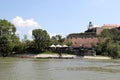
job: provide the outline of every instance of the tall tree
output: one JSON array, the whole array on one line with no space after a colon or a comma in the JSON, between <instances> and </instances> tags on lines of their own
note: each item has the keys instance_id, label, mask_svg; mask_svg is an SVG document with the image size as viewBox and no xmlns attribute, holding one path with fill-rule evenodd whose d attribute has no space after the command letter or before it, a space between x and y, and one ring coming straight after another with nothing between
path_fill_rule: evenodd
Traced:
<instances>
[{"instance_id":1,"label":"tall tree","mask_svg":"<svg viewBox=\"0 0 120 80\"><path fill-rule=\"evenodd\" d=\"M35 42L36 46L36 49L39 51L37 52L42 52L46 50L47 47L49 47L50 37L46 30L38 29L36 29L32 31L33 38Z\"/></svg>"},{"instance_id":2,"label":"tall tree","mask_svg":"<svg viewBox=\"0 0 120 80\"><path fill-rule=\"evenodd\" d=\"M59 44L63 44L64 40L64 37L63 39L61 35L56 35L56 39L58 40Z\"/></svg>"},{"instance_id":3,"label":"tall tree","mask_svg":"<svg viewBox=\"0 0 120 80\"><path fill-rule=\"evenodd\" d=\"M13 49L16 45L17 43L18 45L19 39L16 35L16 33L15 35L16 30L15 26L6 20L0 20L0 54L3 56L8 56L11 52L12 54Z\"/></svg>"},{"instance_id":4,"label":"tall tree","mask_svg":"<svg viewBox=\"0 0 120 80\"><path fill-rule=\"evenodd\" d=\"M56 40L56 36L52 36L51 39L51 45L54 44L55 45L59 44L57 38Z\"/></svg>"},{"instance_id":5,"label":"tall tree","mask_svg":"<svg viewBox=\"0 0 120 80\"><path fill-rule=\"evenodd\" d=\"M62 45L64 41L64 37L63 39L61 35L54 35L56 36L52 36L51 40L51 44L56 44L54 45L61 44Z\"/></svg>"}]
</instances>

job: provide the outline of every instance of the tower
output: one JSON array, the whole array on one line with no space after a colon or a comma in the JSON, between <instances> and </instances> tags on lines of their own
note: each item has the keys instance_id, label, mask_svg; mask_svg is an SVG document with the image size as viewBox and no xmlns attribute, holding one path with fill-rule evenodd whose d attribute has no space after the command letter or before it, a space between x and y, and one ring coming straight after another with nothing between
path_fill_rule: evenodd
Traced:
<instances>
[{"instance_id":1,"label":"tower","mask_svg":"<svg viewBox=\"0 0 120 80\"><path fill-rule=\"evenodd\" d=\"M90 20L88 27L88 29L92 29L93 27L93 25L91 21Z\"/></svg>"}]
</instances>

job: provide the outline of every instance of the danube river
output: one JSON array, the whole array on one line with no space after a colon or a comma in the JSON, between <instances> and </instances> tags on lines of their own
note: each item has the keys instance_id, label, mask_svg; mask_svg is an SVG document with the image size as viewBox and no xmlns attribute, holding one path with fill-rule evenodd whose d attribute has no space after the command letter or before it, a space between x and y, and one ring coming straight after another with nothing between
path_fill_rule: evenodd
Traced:
<instances>
[{"instance_id":1,"label":"danube river","mask_svg":"<svg viewBox=\"0 0 120 80\"><path fill-rule=\"evenodd\" d=\"M120 80L120 60L99 60L81 59L34 59L16 58L0 58L0 80Z\"/></svg>"}]
</instances>

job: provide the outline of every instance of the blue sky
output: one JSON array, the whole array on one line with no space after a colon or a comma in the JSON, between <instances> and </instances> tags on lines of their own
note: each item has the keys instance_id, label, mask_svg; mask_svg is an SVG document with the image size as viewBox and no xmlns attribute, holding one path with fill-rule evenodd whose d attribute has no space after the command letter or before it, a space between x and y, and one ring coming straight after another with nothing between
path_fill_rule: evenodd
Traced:
<instances>
[{"instance_id":1,"label":"blue sky","mask_svg":"<svg viewBox=\"0 0 120 80\"><path fill-rule=\"evenodd\" d=\"M50 35L61 34L62 36L66 36L70 33L77 33L84 32L87 28L89 21L91 21L96 25L101 26L104 24L120 24L120 0L1 0L0 3L0 19L6 19L13 23L17 28L17 32L22 40L24 34L26 34L28 35L28 39L31 39L31 32L33 29L40 28L46 30L47 30Z\"/></svg>"}]
</instances>

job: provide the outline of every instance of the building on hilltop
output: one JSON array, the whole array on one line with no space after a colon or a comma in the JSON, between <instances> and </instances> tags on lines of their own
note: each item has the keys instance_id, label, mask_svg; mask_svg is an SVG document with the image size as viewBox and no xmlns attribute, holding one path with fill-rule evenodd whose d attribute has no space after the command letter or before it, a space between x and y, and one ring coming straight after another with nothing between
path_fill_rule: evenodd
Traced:
<instances>
[{"instance_id":1,"label":"building on hilltop","mask_svg":"<svg viewBox=\"0 0 120 80\"><path fill-rule=\"evenodd\" d=\"M66 43L67 41L72 42L72 45L70 46L74 47L78 47L82 46L87 47L92 47L91 44L96 44L98 41L97 35L98 35L105 29L111 29L120 27L120 24L105 24L101 27L96 26L91 23L93 22L89 22L88 29L89 30L87 30L83 33L75 33L69 34L65 40Z\"/></svg>"},{"instance_id":2,"label":"building on hilltop","mask_svg":"<svg viewBox=\"0 0 120 80\"><path fill-rule=\"evenodd\" d=\"M95 43L95 45L98 41L97 34L96 36L96 32L97 28L96 30L97 26L96 28L92 23L93 22L89 22L88 29L88 30L84 32L86 33L73 33L68 35L65 41L65 42L69 41L67 42L72 42L72 45L71 46L75 48L76 47L81 47L82 46L91 48L92 46L90 45Z\"/></svg>"},{"instance_id":3,"label":"building on hilltop","mask_svg":"<svg viewBox=\"0 0 120 80\"><path fill-rule=\"evenodd\" d=\"M120 24L105 24L101 27L104 29L111 29L120 27Z\"/></svg>"},{"instance_id":4,"label":"building on hilltop","mask_svg":"<svg viewBox=\"0 0 120 80\"><path fill-rule=\"evenodd\" d=\"M78 47L82 46L87 47L91 47L92 42L93 43L97 43L98 41L98 40L95 34L93 33L90 34L86 33L88 34L82 33L72 33L74 34L69 34L66 39L66 43L67 41L72 42L72 47Z\"/></svg>"},{"instance_id":5,"label":"building on hilltop","mask_svg":"<svg viewBox=\"0 0 120 80\"><path fill-rule=\"evenodd\" d=\"M111 29L120 27L120 24L105 24L101 27L95 26L97 27L93 26L92 27L90 26L87 28L89 29L84 32L95 32L97 36L98 35L105 29ZM89 24L90 24L90 23L89 22Z\"/></svg>"},{"instance_id":6,"label":"building on hilltop","mask_svg":"<svg viewBox=\"0 0 120 80\"><path fill-rule=\"evenodd\" d=\"M72 51L75 51L76 54L81 55L95 55L95 52L92 48L92 44L97 44L98 42L99 41L97 36L100 34L101 34L101 33L104 29L108 29L119 28L120 26L120 24L105 24L101 27L96 26L91 23L93 22L89 22L88 29L89 30L87 30L83 33L72 33L67 36L64 42L67 43L68 42L72 43L71 47L75 50Z\"/></svg>"},{"instance_id":7,"label":"building on hilltop","mask_svg":"<svg viewBox=\"0 0 120 80\"><path fill-rule=\"evenodd\" d=\"M94 27L91 21L90 21L88 26L88 30L92 29Z\"/></svg>"}]
</instances>

